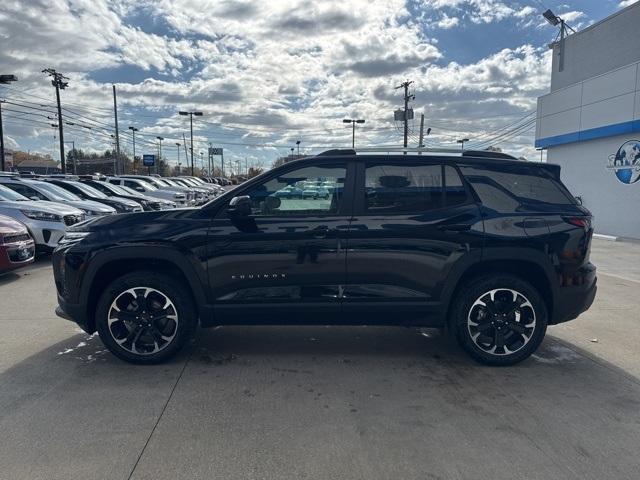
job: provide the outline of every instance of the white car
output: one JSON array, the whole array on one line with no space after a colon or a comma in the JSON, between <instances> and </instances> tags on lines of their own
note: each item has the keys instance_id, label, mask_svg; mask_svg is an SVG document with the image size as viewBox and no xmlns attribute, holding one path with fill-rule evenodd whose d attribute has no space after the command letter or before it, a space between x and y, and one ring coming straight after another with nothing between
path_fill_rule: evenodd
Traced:
<instances>
[{"instance_id":1,"label":"white car","mask_svg":"<svg viewBox=\"0 0 640 480\"><path fill-rule=\"evenodd\" d=\"M185 195L189 205L194 205L198 199L195 191L190 188L178 185L179 186L172 185L168 182L164 182L162 178L150 176L132 175L124 175L121 177L125 178L136 179L144 181L151 184L161 191L166 190L181 193Z\"/></svg>"},{"instance_id":2,"label":"white car","mask_svg":"<svg viewBox=\"0 0 640 480\"><path fill-rule=\"evenodd\" d=\"M79 209L63 204L45 201L33 201L0 184L0 214L13 218L26 226L34 240L38 251L50 251L54 249L69 227L85 220L85 214Z\"/></svg>"},{"instance_id":3,"label":"white car","mask_svg":"<svg viewBox=\"0 0 640 480\"><path fill-rule=\"evenodd\" d=\"M116 210L110 206L91 200L83 200L72 193L52 183L28 179L12 179L0 178L0 184L32 200L40 200L61 203L77 208L83 211L87 219L100 217L106 215L116 214Z\"/></svg>"},{"instance_id":4,"label":"white car","mask_svg":"<svg viewBox=\"0 0 640 480\"><path fill-rule=\"evenodd\" d=\"M175 202L178 206L183 207L189 206L189 203L185 194L168 190L160 190L150 183L136 178L122 177L108 177L107 181L112 184L126 186L146 196L158 198Z\"/></svg>"}]
</instances>

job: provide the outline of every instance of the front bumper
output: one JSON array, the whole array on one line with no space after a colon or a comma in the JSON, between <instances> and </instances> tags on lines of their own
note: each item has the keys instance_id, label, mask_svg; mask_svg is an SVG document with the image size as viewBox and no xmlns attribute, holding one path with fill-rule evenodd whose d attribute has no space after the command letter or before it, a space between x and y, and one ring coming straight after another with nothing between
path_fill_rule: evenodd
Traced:
<instances>
[{"instance_id":1,"label":"front bumper","mask_svg":"<svg viewBox=\"0 0 640 480\"><path fill-rule=\"evenodd\" d=\"M88 334L92 334L95 330L89 322L86 314L86 310L83 305L68 303L62 296L58 294L58 305L55 310L55 314L59 317L74 322Z\"/></svg>"}]
</instances>

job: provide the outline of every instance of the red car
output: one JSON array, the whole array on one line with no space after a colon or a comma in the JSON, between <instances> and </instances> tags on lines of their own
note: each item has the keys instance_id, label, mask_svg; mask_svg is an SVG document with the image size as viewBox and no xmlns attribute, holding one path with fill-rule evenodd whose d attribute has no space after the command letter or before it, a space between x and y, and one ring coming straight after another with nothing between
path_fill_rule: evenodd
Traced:
<instances>
[{"instance_id":1,"label":"red car","mask_svg":"<svg viewBox=\"0 0 640 480\"><path fill-rule=\"evenodd\" d=\"M33 240L26 227L21 223L7 216L0 215L0 274L6 272L33 262L35 253L35 245Z\"/></svg>"}]
</instances>

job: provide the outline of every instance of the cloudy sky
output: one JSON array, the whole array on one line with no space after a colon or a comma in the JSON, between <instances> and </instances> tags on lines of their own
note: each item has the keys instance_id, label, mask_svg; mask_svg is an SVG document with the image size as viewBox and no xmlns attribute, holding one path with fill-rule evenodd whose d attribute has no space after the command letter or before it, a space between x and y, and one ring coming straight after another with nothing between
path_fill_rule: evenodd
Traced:
<instances>
[{"instance_id":1,"label":"cloudy sky","mask_svg":"<svg viewBox=\"0 0 640 480\"><path fill-rule=\"evenodd\" d=\"M401 145L401 126L393 122L393 111L403 103L400 91L393 88L404 80L413 80L415 123L411 125L410 143L417 144L420 113L425 113L425 128L430 127L429 146L454 146L456 138L469 137L471 146L485 147L492 144L519 155L537 158L532 145L536 98L549 90L549 43L557 32L542 20L540 13L549 7L578 30L634 2L627 0L339 0L135 0L4 0L0 5L0 74L16 74L20 81L0 89L7 146L58 156L54 104L54 90L42 69L53 68L69 77L69 86L62 94L65 139L86 150L111 148L113 128L112 84L117 86L122 148L131 153L132 145L129 126L137 126L136 153L153 153L156 135L166 137L163 153L173 162L184 133L188 134L188 119L177 115L177 110L202 110L205 116L194 119L195 151L203 150L210 144L225 148L225 159L248 159L249 163L269 165L300 139L303 152L316 152L329 146L350 146L351 129L340 120L350 117L367 119L365 125L359 126L356 141L361 145Z\"/></svg>"}]
</instances>

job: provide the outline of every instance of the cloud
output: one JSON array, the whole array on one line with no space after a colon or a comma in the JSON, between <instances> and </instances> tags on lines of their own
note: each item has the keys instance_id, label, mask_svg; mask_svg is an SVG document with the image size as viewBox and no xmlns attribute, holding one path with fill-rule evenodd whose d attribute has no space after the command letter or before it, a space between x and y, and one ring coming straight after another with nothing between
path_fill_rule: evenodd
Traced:
<instances>
[{"instance_id":1,"label":"cloud","mask_svg":"<svg viewBox=\"0 0 640 480\"><path fill-rule=\"evenodd\" d=\"M633 4L637 2L637 0L623 0L618 4L618 8L624 8Z\"/></svg>"},{"instance_id":2,"label":"cloud","mask_svg":"<svg viewBox=\"0 0 640 480\"><path fill-rule=\"evenodd\" d=\"M53 91L41 70L49 65L70 76L70 87L63 92L63 103L101 126L83 133L82 145L108 148L112 101L111 83L97 82L95 72L100 69L102 79L113 71L122 118L148 132L179 139L189 121L176 115L177 109L200 109L206 114L193 123L198 141L268 144L259 148L262 156L272 151L272 143L286 151L292 139L302 139L303 145L348 144L351 131L341 123L342 116L362 116L368 121L358 132L363 142L376 143L398 141L392 113L401 104L400 92L394 89L401 80L414 79L415 113L425 111L428 121L465 132L496 127L534 107L536 97L548 87L548 51L529 45L504 49L470 63L457 62L440 50L436 36L441 30L473 24L476 28L511 17L524 21L536 13L532 7L494 0L434 0L407 5L405 0L300 1L140 0L134 4L126 1L84 0L55 1L31 0L26 7L24 2L6 2L0 9L0 64L20 76L19 90L25 90L23 99L51 103ZM36 127L10 135L18 139L37 138L35 132L46 132L39 141L51 143L51 129ZM434 127L434 141L449 142L453 133ZM139 72L136 78L114 76L127 68ZM229 147L243 153L241 145ZM122 142L127 149L128 136ZM493 119L472 120L485 116Z\"/></svg>"}]
</instances>

